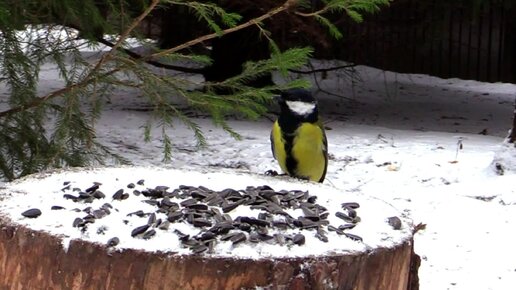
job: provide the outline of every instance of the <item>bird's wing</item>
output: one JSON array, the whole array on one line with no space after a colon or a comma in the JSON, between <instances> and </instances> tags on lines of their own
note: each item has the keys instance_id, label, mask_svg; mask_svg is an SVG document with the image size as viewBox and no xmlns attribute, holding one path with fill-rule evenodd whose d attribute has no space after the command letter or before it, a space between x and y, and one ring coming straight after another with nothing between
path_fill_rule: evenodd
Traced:
<instances>
[{"instance_id":1,"label":"bird's wing","mask_svg":"<svg viewBox=\"0 0 516 290\"><path fill-rule=\"evenodd\" d=\"M273 137L273 131L271 131L270 136L271 150L274 158L276 159L275 152L274 142Z\"/></svg>"},{"instance_id":2,"label":"bird's wing","mask_svg":"<svg viewBox=\"0 0 516 290\"><path fill-rule=\"evenodd\" d=\"M319 124L323 134L323 153L325 160L324 170L319 182L321 182L325 179L326 171L327 173L328 159L328 144L327 139L323 125L322 124Z\"/></svg>"}]
</instances>

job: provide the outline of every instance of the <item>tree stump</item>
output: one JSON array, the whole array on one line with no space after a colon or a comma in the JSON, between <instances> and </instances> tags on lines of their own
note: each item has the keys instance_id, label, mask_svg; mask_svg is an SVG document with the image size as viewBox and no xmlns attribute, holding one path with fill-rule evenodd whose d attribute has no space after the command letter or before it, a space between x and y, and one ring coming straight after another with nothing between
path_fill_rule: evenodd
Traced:
<instances>
[{"instance_id":1,"label":"tree stump","mask_svg":"<svg viewBox=\"0 0 516 290\"><path fill-rule=\"evenodd\" d=\"M8 187L0 196L0 289L197 289L365 289L401 289L418 289L417 277L418 257L414 254L412 235L405 233L402 238L396 239L387 246L365 247L363 251L345 251L336 250L324 254L310 255L316 250L305 243L307 255L298 256L278 255L253 258L226 255L190 254L178 251L148 251L144 249L114 248L106 245L72 237L67 247L63 245L63 235L36 230L9 214L9 203L20 195L26 194ZM373 217L364 213L363 220L367 220ZM311 185L307 187L319 188L320 185ZM367 207L367 203L362 202L361 207ZM402 218L403 227L407 226ZM290 250L285 247L285 254Z\"/></svg>"}]
</instances>

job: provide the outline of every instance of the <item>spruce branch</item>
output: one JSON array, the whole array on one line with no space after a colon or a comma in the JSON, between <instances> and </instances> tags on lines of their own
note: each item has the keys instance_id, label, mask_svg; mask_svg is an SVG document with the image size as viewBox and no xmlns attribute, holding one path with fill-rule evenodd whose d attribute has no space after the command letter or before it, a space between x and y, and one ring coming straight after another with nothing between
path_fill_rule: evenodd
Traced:
<instances>
[{"instance_id":1,"label":"spruce branch","mask_svg":"<svg viewBox=\"0 0 516 290\"><path fill-rule=\"evenodd\" d=\"M213 33L202 36L171 48L155 53L149 55L143 58L143 60L151 59L173 53L195 45L221 36L227 34L255 25L259 25L259 23L289 9L295 5L297 1L295 0L288 0L281 5L282 6L277 7L258 17L252 19L244 23Z\"/></svg>"},{"instance_id":2,"label":"spruce branch","mask_svg":"<svg viewBox=\"0 0 516 290\"><path fill-rule=\"evenodd\" d=\"M203 68L193 68L163 63L158 61L146 59L144 62L155 67L160 68L179 71L187 73L194 73L201 74L206 70ZM144 56L128 49L122 47L118 47L119 50L125 53L130 57L135 60L143 60ZM106 39L100 37L96 39L98 42L115 49L115 44L111 42Z\"/></svg>"},{"instance_id":3,"label":"spruce branch","mask_svg":"<svg viewBox=\"0 0 516 290\"><path fill-rule=\"evenodd\" d=\"M77 89L83 88L95 82L100 77L95 75L101 68L103 64L111 58L113 54L123 43L130 34L138 25L157 5L161 1L157 0L153 0L147 9L139 15L125 30L120 36L117 42L113 45L112 49L103 55L82 81L72 84L41 97L37 97L25 104L0 112L0 118L24 111L31 108L37 107L49 100L63 95ZM121 68L115 68L101 75L100 78L106 77L112 75L121 70Z\"/></svg>"},{"instance_id":4,"label":"spruce branch","mask_svg":"<svg viewBox=\"0 0 516 290\"><path fill-rule=\"evenodd\" d=\"M59 97L65 94L73 91L77 89L81 89L95 82L99 78L103 78L112 75L121 70L121 68L116 68L104 73L100 76L87 78L79 82L69 85L65 87L52 92L44 96L34 98L31 102L0 112L0 118L1 118L25 111L29 109L37 107L43 104L47 101L54 98Z\"/></svg>"},{"instance_id":5,"label":"spruce branch","mask_svg":"<svg viewBox=\"0 0 516 290\"><path fill-rule=\"evenodd\" d=\"M142 21L158 4L161 0L152 0L149 6L136 18L133 21L118 38L111 50L104 54L102 56L90 72L86 78L88 78L100 69L103 64L111 58L114 52L118 50L119 47L123 44L126 39L130 34Z\"/></svg>"}]
</instances>

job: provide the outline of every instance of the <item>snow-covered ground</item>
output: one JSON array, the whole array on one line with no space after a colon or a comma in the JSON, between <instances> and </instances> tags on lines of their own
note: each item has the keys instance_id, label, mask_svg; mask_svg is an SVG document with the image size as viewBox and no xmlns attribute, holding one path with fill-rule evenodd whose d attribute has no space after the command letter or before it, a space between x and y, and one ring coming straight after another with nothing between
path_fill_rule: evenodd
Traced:
<instances>
[{"instance_id":1,"label":"snow-covered ground","mask_svg":"<svg viewBox=\"0 0 516 290\"><path fill-rule=\"evenodd\" d=\"M513 232L516 224L516 171L505 170L505 175L496 175L491 165L510 127L516 90L516 84L492 84L454 79L441 79L424 75L397 74L366 67L356 67L360 80L353 83L337 70L318 82L323 90L360 102L355 105L344 99L335 102L336 98L313 87L320 104L327 129L330 157L326 184L342 192L357 192L384 200L412 217L414 224L425 223L427 228L416 233L415 250L423 259L419 273L421 289L513 289L516 284L516 236ZM170 132L173 136L174 152L171 163L163 163L162 145L157 132L150 143L143 142L143 126L150 113L136 109L144 100L134 92L121 90L116 93L96 127L99 139L118 153L140 166L154 166L176 168L233 168L243 172L261 174L270 169L280 170L270 152L269 135L271 121L266 118L256 121L231 120L229 125L244 137L236 141L219 128L214 127L208 119L196 119L203 129L209 145L206 149L197 149L194 135L179 122ZM47 92L60 86L55 71L43 69L41 79L41 91ZM317 67L330 66L332 62L316 62ZM509 153L505 159L515 157L513 153Z\"/></svg>"}]
</instances>

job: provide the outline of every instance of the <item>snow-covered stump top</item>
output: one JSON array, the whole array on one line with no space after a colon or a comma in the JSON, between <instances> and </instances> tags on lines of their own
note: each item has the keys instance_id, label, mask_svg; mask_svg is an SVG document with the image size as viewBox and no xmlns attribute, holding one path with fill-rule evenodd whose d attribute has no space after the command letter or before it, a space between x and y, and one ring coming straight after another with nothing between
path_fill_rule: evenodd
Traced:
<instances>
[{"instance_id":1,"label":"snow-covered stump top","mask_svg":"<svg viewBox=\"0 0 516 290\"><path fill-rule=\"evenodd\" d=\"M402 283L407 283L412 242L412 223L408 217L383 201L356 193L342 191L330 186L284 178L267 177L230 171L205 172L135 167L122 167L85 170L79 169L34 175L9 184L2 191L0 198L0 221L8 237L12 231L19 232L19 238L26 235L49 238L63 250L58 254L67 264L70 257L100 251L93 259L106 259L110 270L117 259L128 259L134 267L146 265L155 257L178 272L178 265L171 262L180 259L182 273L192 271L200 275L191 263L201 263L206 266L212 261L222 261L228 267L243 263L249 265L268 263L275 269L279 262L289 264L288 275L298 276L305 269L302 280L313 279L321 271L338 275L330 279L334 284L345 283L337 265L346 261L357 271L371 266L378 267L378 263L367 262L372 253L382 253L387 274L394 266L406 276ZM231 278L225 277L218 285L226 288ZM23 251L25 241L10 252ZM203 276L201 280L220 279L225 275L210 277ZM146 257L140 261L131 259L142 255ZM270 276L272 270L266 270L263 275ZM326 265L334 265L335 269L328 270ZM292 277L285 280L292 285Z\"/></svg>"}]
</instances>

